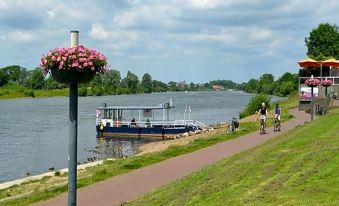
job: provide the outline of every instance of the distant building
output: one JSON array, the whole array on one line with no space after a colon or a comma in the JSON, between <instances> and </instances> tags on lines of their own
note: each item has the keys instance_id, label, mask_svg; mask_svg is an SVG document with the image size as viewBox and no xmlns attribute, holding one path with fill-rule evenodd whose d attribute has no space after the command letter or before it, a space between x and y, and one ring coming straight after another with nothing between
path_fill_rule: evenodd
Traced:
<instances>
[{"instance_id":1,"label":"distant building","mask_svg":"<svg viewBox=\"0 0 339 206\"><path fill-rule=\"evenodd\" d=\"M187 81L181 81L183 82L179 82L178 81L177 86L181 88L184 88L189 85L185 82Z\"/></svg>"},{"instance_id":2,"label":"distant building","mask_svg":"<svg viewBox=\"0 0 339 206\"><path fill-rule=\"evenodd\" d=\"M217 91L224 90L224 87L221 85L212 85L212 89Z\"/></svg>"}]
</instances>

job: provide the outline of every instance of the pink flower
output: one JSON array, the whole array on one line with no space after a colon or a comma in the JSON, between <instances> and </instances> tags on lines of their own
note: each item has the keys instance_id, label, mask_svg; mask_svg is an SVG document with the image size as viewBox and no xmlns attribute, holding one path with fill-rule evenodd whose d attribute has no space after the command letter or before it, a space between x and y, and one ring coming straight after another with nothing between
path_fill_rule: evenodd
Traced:
<instances>
[{"instance_id":1,"label":"pink flower","mask_svg":"<svg viewBox=\"0 0 339 206\"><path fill-rule=\"evenodd\" d=\"M93 49L88 49L81 45L73 48L55 48L54 50L50 50L47 54L42 56L40 63L41 68L46 75L50 70L55 68L65 70L75 69L84 70L90 70L94 72L105 72L107 69L107 60L105 56Z\"/></svg>"},{"instance_id":2,"label":"pink flower","mask_svg":"<svg viewBox=\"0 0 339 206\"><path fill-rule=\"evenodd\" d=\"M309 80L308 78L305 82L306 85L310 87L316 87L320 84L320 80L311 78Z\"/></svg>"},{"instance_id":3,"label":"pink flower","mask_svg":"<svg viewBox=\"0 0 339 206\"><path fill-rule=\"evenodd\" d=\"M322 86L327 87L332 86L332 84L333 84L331 80L322 80L321 84Z\"/></svg>"},{"instance_id":4,"label":"pink flower","mask_svg":"<svg viewBox=\"0 0 339 206\"><path fill-rule=\"evenodd\" d=\"M76 62L75 61L72 65L72 67L78 67L80 65Z\"/></svg>"}]
</instances>

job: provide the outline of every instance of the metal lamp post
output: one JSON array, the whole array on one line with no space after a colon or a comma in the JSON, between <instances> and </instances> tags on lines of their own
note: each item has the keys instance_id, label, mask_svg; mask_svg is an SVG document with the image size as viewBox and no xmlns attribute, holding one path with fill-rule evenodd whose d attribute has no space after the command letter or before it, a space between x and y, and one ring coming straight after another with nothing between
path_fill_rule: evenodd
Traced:
<instances>
[{"instance_id":1,"label":"metal lamp post","mask_svg":"<svg viewBox=\"0 0 339 206\"><path fill-rule=\"evenodd\" d=\"M77 136L78 114L78 82L74 82L70 83L69 104L69 144L68 167L68 206L76 206L76 201L77 195L76 196L77 175ZM74 47L78 46L79 35L79 31L71 31L71 47Z\"/></svg>"}]
</instances>

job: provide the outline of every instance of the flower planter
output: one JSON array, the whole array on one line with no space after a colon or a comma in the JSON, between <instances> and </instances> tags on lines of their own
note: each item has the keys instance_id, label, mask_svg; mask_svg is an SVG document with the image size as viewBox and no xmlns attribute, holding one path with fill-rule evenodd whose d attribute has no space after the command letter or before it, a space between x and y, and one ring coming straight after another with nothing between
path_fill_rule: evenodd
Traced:
<instances>
[{"instance_id":1,"label":"flower planter","mask_svg":"<svg viewBox=\"0 0 339 206\"><path fill-rule=\"evenodd\" d=\"M321 83L322 86L325 87L329 87L333 85L331 84L333 84L331 80L323 80Z\"/></svg>"},{"instance_id":2,"label":"flower planter","mask_svg":"<svg viewBox=\"0 0 339 206\"><path fill-rule=\"evenodd\" d=\"M45 75L50 72L52 76L57 82L69 84L72 83L85 83L90 82L94 78L96 73L103 73L107 71L107 60L105 56L93 49L88 49L81 45L80 46L69 48L57 48L48 52L48 54L42 57L40 66Z\"/></svg>"},{"instance_id":3,"label":"flower planter","mask_svg":"<svg viewBox=\"0 0 339 206\"><path fill-rule=\"evenodd\" d=\"M92 81L96 74L96 72L89 70L65 70L55 69L51 69L51 73L55 81L56 80L58 82L67 84L74 83L86 83Z\"/></svg>"},{"instance_id":4,"label":"flower planter","mask_svg":"<svg viewBox=\"0 0 339 206\"><path fill-rule=\"evenodd\" d=\"M309 87L317 87L320 83L321 82L317 79L309 78L311 79L307 79L305 82L305 84Z\"/></svg>"}]
</instances>

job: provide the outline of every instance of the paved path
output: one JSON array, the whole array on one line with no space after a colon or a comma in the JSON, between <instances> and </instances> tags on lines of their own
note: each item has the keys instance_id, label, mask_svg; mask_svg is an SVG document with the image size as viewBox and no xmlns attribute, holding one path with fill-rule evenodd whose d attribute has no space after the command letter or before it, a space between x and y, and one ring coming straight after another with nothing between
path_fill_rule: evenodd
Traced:
<instances>
[{"instance_id":1,"label":"paved path","mask_svg":"<svg viewBox=\"0 0 339 206\"><path fill-rule=\"evenodd\" d=\"M282 132L273 133L272 128L268 128L268 134L261 135L256 132L234 139L223 142L200 150L195 152L172 158L156 164L133 171L123 175L117 176L101 182L79 189L77 195L77 205L82 206L108 206L119 205L124 202L135 199L144 194L150 192L159 187L184 177L206 166L217 162L225 158L240 152L254 147L284 132L292 129L298 125L304 124L304 122L310 120L310 115L293 109L292 113L296 118L282 124ZM67 205L67 192L56 198L35 204L37 206L62 206Z\"/></svg>"}]
</instances>

